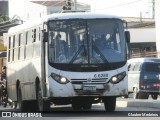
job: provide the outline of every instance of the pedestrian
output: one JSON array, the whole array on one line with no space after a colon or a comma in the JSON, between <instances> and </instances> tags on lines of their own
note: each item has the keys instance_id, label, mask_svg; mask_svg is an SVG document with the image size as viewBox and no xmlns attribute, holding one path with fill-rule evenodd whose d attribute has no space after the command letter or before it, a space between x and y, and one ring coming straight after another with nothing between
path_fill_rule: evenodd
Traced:
<instances>
[{"instance_id":1,"label":"pedestrian","mask_svg":"<svg viewBox=\"0 0 160 120\"><path fill-rule=\"evenodd\" d=\"M3 98L4 94L7 94L3 92L5 91L4 90L6 89L6 66L5 66L3 67L2 68L2 72L0 76L0 103L4 102L3 101Z\"/></svg>"}]
</instances>

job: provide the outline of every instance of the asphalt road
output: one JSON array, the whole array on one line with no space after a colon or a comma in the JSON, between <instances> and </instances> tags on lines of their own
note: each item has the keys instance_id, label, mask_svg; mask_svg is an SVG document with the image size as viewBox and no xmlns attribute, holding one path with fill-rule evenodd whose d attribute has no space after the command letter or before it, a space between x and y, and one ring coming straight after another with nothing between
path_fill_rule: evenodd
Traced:
<instances>
[{"instance_id":1,"label":"asphalt road","mask_svg":"<svg viewBox=\"0 0 160 120\"><path fill-rule=\"evenodd\" d=\"M121 98L117 98L117 104L115 112L105 112L104 105L102 104L93 104L92 108L91 110L73 111L71 105L59 106L51 106L51 112L47 113L40 113L42 116L42 118L38 118L38 119L32 117L29 119L41 120L45 120L43 119L50 120L63 120L61 119L70 120L92 120L97 120L99 119L104 120L102 119L106 120L106 116L108 119L109 117L113 120L117 120L121 117L125 118L122 120L124 120L129 117L131 117L131 120L136 118L136 120L140 120L145 117L145 120L151 120L151 118L155 119L156 117L156 120L160 119L160 109L155 107L149 106L139 106L138 102L139 103L144 103L144 101L147 105L151 103L154 103L160 107L160 97L156 100L152 100L151 96L148 100L144 100L138 99L140 100L134 100L131 95L130 95L128 99ZM16 112L20 113L16 108L16 110L12 108L9 106L7 106L7 108L0 106L0 113L1 115L3 111L11 112L12 113ZM6 119L9 120L17 120L17 117L13 118L0 118L0 120ZM127 103L134 103L135 106L127 106ZM21 119L24 120L28 118L22 117ZM30 105L29 107L31 107Z\"/></svg>"}]
</instances>

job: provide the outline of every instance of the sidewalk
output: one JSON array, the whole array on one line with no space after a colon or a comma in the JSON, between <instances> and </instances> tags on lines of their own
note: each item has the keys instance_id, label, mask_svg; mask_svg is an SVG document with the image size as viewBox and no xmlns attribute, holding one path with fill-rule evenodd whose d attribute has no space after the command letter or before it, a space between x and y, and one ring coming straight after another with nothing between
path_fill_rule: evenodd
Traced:
<instances>
[{"instance_id":1,"label":"sidewalk","mask_svg":"<svg viewBox=\"0 0 160 120\"><path fill-rule=\"evenodd\" d=\"M153 100L155 101L151 100L153 101L149 100L138 99L136 100L127 100L125 101L121 100L116 102L116 106L119 107L140 107L155 108L160 109L160 101L158 100Z\"/></svg>"}]
</instances>

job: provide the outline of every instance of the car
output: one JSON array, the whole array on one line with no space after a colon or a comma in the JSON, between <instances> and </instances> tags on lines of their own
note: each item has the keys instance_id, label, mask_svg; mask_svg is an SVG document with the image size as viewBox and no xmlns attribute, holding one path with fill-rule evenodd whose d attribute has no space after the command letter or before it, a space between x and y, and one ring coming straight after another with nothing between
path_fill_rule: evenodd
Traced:
<instances>
[{"instance_id":1,"label":"car","mask_svg":"<svg viewBox=\"0 0 160 120\"><path fill-rule=\"evenodd\" d=\"M128 90L129 94L132 93L133 93L133 98L136 99L148 99L149 95L155 100L157 99L160 92L160 59L158 58L133 58L128 60Z\"/></svg>"}]
</instances>

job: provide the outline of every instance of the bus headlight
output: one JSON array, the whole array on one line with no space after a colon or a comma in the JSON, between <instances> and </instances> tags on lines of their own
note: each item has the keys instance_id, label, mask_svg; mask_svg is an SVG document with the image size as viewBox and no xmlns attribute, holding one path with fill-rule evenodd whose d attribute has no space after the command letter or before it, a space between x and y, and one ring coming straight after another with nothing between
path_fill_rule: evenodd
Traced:
<instances>
[{"instance_id":1,"label":"bus headlight","mask_svg":"<svg viewBox=\"0 0 160 120\"><path fill-rule=\"evenodd\" d=\"M61 84L66 84L70 81L65 77L63 77L54 73L51 73L51 77L57 82Z\"/></svg>"},{"instance_id":2,"label":"bus headlight","mask_svg":"<svg viewBox=\"0 0 160 120\"><path fill-rule=\"evenodd\" d=\"M125 75L126 77L126 72L121 72L123 73L120 73L114 76L110 79L110 82L115 84L119 82L124 79Z\"/></svg>"}]
</instances>

